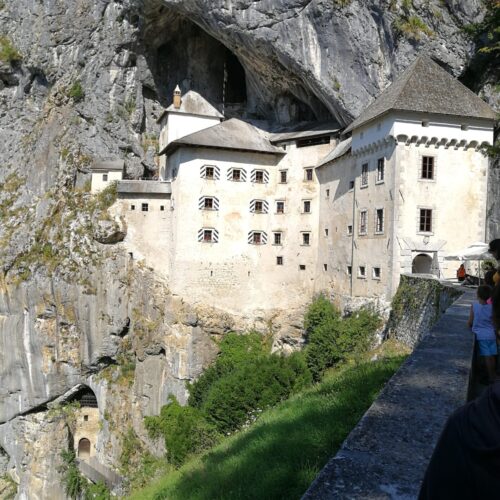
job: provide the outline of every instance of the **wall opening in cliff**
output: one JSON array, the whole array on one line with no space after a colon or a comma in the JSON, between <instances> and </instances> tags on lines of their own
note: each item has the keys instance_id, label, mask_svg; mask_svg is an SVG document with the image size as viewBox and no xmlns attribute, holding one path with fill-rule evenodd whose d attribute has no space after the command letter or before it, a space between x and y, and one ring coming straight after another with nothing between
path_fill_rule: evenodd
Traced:
<instances>
[{"instance_id":1,"label":"wall opening in cliff","mask_svg":"<svg viewBox=\"0 0 500 500\"><path fill-rule=\"evenodd\" d=\"M145 42L145 56L154 80L154 89L162 106L167 107L172 103L173 90L178 83L183 93L193 90L199 93L228 118L235 117L251 120L265 120L272 124L289 125L304 121L331 120L332 116L327 108L292 70L283 66L273 54L261 52L257 45L249 48L233 35L220 31L209 32L209 26L201 27L191 20L166 7L156 0L150 0L146 5L141 37Z\"/></svg>"},{"instance_id":2,"label":"wall opening in cliff","mask_svg":"<svg viewBox=\"0 0 500 500\"><path fill-rule=\"evenodd\" d=\"M83 459L81 460L86 460L91 457L90 456L91 445L90 440L86 438L81 438L78 444L78 458Z\"/></svg>"}]
</instances>

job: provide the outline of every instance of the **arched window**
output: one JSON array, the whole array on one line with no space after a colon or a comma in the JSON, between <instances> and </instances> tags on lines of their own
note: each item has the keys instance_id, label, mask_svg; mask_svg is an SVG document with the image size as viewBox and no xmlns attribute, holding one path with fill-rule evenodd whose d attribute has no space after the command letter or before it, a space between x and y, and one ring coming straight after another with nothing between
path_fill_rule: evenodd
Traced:
<instances>
[{"instance_id":1,"label":"arched window","mask_svg":"<svg viewBox=\"0 0 500 500\"><path fill-rule=\"evenodd\" d=\"M86 438L81 438L78 444L78 458L85 460L89 458L90 458L90 454L91 446L90 440Z\"/></svg>"}]
</instances>

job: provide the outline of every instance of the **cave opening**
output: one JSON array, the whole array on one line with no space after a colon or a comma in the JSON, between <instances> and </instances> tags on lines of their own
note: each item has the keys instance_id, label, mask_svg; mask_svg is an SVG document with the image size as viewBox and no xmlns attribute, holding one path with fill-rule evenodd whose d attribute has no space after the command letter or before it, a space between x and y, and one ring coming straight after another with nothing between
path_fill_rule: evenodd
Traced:
<instances>
[{"instance_id":1,"label":"cave opening","mask_svg":"<svg viewBox=\"0 0 500 500\"><path fill-rule=\"evenodd\" d=\"M264 121L272 126L292 126L301 122L332 120L332 114L301 78L277 61L275 54L262 52L256 47L250 49L223 32L210 33L193 21L159 3L151 2L145 12L142 37L145 41L145 57L154 81L154 90L161 105L165 108L171 104L174 89L178 84L183 94L191 90L201 95L228 118Z\"/></svg>"}]
</instances>

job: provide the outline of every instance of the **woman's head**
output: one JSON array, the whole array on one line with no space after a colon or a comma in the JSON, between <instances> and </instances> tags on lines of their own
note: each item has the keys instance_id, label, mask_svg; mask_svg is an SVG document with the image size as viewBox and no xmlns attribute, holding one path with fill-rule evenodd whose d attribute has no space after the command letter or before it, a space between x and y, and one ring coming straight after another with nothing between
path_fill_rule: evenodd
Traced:
<instances>
[{"instance_id":1,"label":"woman's head","mask_svg":"<svg viewBox=\"0 0 500 500\"><path fill-rule=\"evenodd\" d=\"M485 301L487 301L491 296L491 294L492 290L490 286L486 285L480 285L477 290L477 295L478 299Z\"/></svg>"}]
</instances>

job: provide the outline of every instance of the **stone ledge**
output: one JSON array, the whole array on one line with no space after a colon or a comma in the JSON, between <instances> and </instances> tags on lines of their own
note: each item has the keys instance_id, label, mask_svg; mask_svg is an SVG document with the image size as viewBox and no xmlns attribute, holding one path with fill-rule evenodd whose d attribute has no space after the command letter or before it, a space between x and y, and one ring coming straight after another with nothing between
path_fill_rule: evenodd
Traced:
<instances>
[{"instance_id":1,"label":"stone ledge","mask_svg":"<svg viewBox=\"0 0 500 500\"><path fill-rule=\"evenodd\" d=\"M466 324L470 304L475 298L475 291L467 290L445 313L389 382L379 396L347 438L336 456L330 460L302 498L312 500L367 498L372 499L416 499L428 463L446 420L452 412L467 401L467 397L473 352L473 337Z\"/></svg>"}]
</instances>

